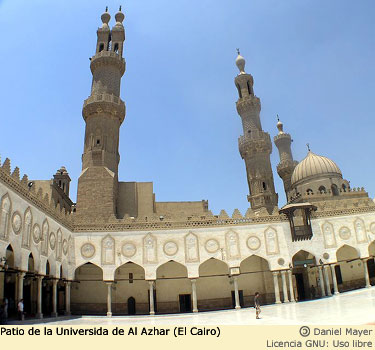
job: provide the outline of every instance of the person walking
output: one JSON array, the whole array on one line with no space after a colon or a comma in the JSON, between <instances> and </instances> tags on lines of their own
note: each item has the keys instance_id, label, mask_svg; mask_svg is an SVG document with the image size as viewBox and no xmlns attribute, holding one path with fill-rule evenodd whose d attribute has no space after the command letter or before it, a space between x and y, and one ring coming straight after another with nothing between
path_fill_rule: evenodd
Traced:
<instances>
[{"instance_id":1,"label":"person walking","mask_svg":"<svg viewBox=\"0 0 375 350\"><path fill-rule=\"evenodd\" d=\"M18 316L19 320L24 320L24 306L23 299L21 299L18 304Z\"/></svg>"},{"instance_id":2,"label":"person walking","mask_svg":"<svg viewBox=\"0 0 375 350\"><path fill-rule=\"evenodd\" d=\"M254 306L256 310L256 319L260 319L259 314L261 313L260 304L260 296L259 292L257 292L255 293L254 302Z\"/></svg>"}]
</instances>

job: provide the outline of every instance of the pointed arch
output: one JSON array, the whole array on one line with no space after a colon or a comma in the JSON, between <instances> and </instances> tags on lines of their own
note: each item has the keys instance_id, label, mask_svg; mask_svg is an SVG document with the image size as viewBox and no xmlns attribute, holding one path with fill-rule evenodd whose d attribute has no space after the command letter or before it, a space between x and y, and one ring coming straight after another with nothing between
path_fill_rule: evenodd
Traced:
<instances>
[{"instance_id":1,"label":"pointed arch","mask_svg":"<svg viewBox=\"0 0 375 350\"><path fill-rule=\"evenodd\" d=\"M11 211L12 207L12 203L8 192L1 197L0 206L0 239L7 240L9 236L10 216Z\"/></svg>"},{"instance_id":2,"label":"pointed arch","mask_svg":"<svg viewBox=\"0 0 375 350\"><path fill-rule=\"evenodd\" d=\"M229 272L229 267L227 263L221 260L211 257L202 262L199 266L199 276L208 276L216 274L217 275L227 275Z\"/></svg>"},{"instance_id":3,"label":"pointed arch","mask_svg":"<svg viewBox=\"0 0 375 350\"><path fill-rule=\"evenodd\" d=\"M346 261L355 260L360 258L360 254L358 250L354 247L350 245L346 244L343 244L340 248L336 250L336 255L337 261Z\"/></svg>"},{"instance_id":4,"label":"pointed arch","mask_svg":"<svg viewBox=\"0 0 375 350\"><path fill-rule=\"evenodd\" d=\"M30 206L25 210L24 215L23 225L22 242L22 246L25 248L29 248L30 246L31 234L33 219L33 217Z\"/></svg>"},{"instance_id":5,"label":"pointed arch","mask_svg":"<svg viewBox=\"0 0 375 350\"><path fill-rule=\"evenodd\" d=\"M186 266L174 260L170 260L166 262L157 267L156 273L157 279L160 278L187 278L188 276L188 272Z\"/></svg>"},{"instance_id":6,"label":"pointed arch","mask_svg":"<svg viewBox=\"0 0 375 350\"><path fill-rule=\"evenodd\" d=\"M115 240L112 236L108 234L102 239L101 246L101 261L102 265L114 265L115 263Z\"/></svg>"},{"instance_id":7,"label":"pointed arch","mask_svg":"<svg viewBox=\"0 0 375 350\"><path fill-rule=\"evenodd\" d=\"M304 265L304 264L308 265L311 264L316 265L317 263L316 255L306 250L301 249L294 254L292 258L292 262L293 266Z\"/></svg>"},{"instance_id":8,"label":"pointed arch","mask_svg":"<svg viewBox=\"0 0 375 350\"><path fill-rule=\"evenodd\" d=\"M240 271L241 273L254 272L270 271L270 266L269 261L265 259L265 258L255 254L252 254L241 261L240 266Z\"/></svg>"},{"instance_id":9,"label":"pointed arch","mask_svg":"<svg viewBox=\"0 0 375 350\"><path fill-rule=\"evenodd\" d=\"M45 256L48 256L49 237L49 224L47 218L43 221L42 228L42 239L41 250L41 254Z\"/></svg>"}]
</instances>

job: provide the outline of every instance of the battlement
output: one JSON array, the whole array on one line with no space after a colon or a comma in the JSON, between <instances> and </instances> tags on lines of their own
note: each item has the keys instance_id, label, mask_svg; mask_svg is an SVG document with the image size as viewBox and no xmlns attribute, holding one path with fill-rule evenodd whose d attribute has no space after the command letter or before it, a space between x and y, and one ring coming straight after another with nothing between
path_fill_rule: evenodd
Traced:
<instances>
[{"instance_id":1,"label":"battlement","mask_svg":"<svg viewBox=\"0 0 375 350\"><path fill-rule=\"evenodd\" d=\"M118 117L122 123L125 117L126 109L125 103L118 97L112 94L100 93L102 94L96 94L92 95L84 101L83 109L82 114L85 120L91 115L98 113L98 111L109 113L114 116Z\"/></svg>"},{"instance_id":2,"label":"battlement","mask_svg":"<svg viewBox=\"0 0 375 350\"><path fill-rule=\"evenodd\" d=\"M123 58L117 53L113 51L104 51L104 50L97 53L92 57L91 58L90 68L92 73L94 74L94 72L98 67L103 66L113 65L117 67L119 70L121 77L124 73L126 68L126 63L124 58Z\"/></svg>"},{"instance_id":3,"label":"battlement","mask_svg":"<svg viewBox=\"0 0 375 350\"><path fill-rule=\"evenodd\" d=\"M58 204L57 207L51 197L50 199L48 194L43 192L42 188L38 188L33 182L29 180L25 173L20 180L20 169L16 166L12 173L11 168L11 163L9 158L6 158L2 165L0 160L0 181L13 190L22 197L66 227L72 230L72 218L71 214Z\"/></svg>"},{"instance_id":4,"label":"battlement","mask_svg":"<svg viewBox=\"0 0 375 350\"><path fill-rule=\"evenodd\" d=\"M266 132L258 130L256 130L249 133L244 136L240 136L238 139L239 149L242 159L246 155L250 155L260 153L260 152L271 153L272 149L272 144L270 139L270 135Z\"/></svg>"},{"instance_id":5,"label":"battlement","mask_svg":"<svg viewBox=\"0 0 375 350\"><path fill-rule=\"evenodd\" d=\"M261 107L261 103L259 98L253 95L251 95L240 98L236 103L237 112L241 115L246 112L249 112L249 110L254 110L254 109L258 112L260 111Z\"/></svg>"}]
</instances>

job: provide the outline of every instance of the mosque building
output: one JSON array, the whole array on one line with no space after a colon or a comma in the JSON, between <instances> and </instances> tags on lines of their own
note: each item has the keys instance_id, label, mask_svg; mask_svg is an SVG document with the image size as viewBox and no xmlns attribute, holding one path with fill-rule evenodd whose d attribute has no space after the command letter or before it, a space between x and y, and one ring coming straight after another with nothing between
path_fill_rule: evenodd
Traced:
<instances>
[{"instance_id":1,"label":"mosque building","mask_svg":"<svg viewBox=\"0 0 375 350\"><path fill-rule=\"evenodd\" d=\"M223 209L217 216L209 210L208 201L184 202L157 202L152 182L121 182L118 177L120 128L125 120L126 107L120 96L121 79L126 69L124 54L125 29L123 25L124 15L120 9L115 16L115 23L111 28L109 24L111 17L107 11L101 15L102 25L97 31L97 43L94 55L90 58L90 67L93 77L90 96L84 101L82 113L85 124L82 170L78 180L77 202L73 203L69 196L70 177L65 167L61 167L51 180L29 180L26 174L21 179L19 167L12 169L9 159L0 160L0 302L7 298L11 314L20 299L24 299L26 313L32 317L40 318L65 314L92 314L119 315L191 312L252 306L255 292L260 292L263 303L286 303L330 296L357 288L370 288L375 282L375 205L364 189L351 187L334 161L309 150L305 158L298 163L293 157L291 147L292 139L279 120L273 141L279 152L280 160L276 170L284 185L287 204L279 209L270 158L272 143L270 134L262 129L260 99L255 95L252 75L245 72L245 60L238 51L236 62L239 72L234 81L234 88L238 89L237 111L242 121L243 133L238 140L240 156L244 160L249 191L248 196L249 208L245 214L236 209L230 217Z\"/></svg>"}]
</instances>

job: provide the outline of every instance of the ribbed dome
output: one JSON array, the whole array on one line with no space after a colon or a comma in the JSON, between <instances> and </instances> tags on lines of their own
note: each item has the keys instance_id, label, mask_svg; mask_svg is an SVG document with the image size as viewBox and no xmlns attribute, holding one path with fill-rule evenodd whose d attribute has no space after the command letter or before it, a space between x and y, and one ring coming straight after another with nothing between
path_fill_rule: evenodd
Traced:
<instances>
[{"instance_id":1,"label":"ribbed dome","mask_svg":"<svg viewBox=\"0 0 375 350\"><path fill-rule=\"evenodd\" d=\"M341 171L335 163L330 159L326 157L317 155L310 151L309 151L307 155L295 168L292 175L291 180L291 186L303 180L322 175L333 176L338 176L342 178L342 175Z\"/></svg>"}]
</instances>

